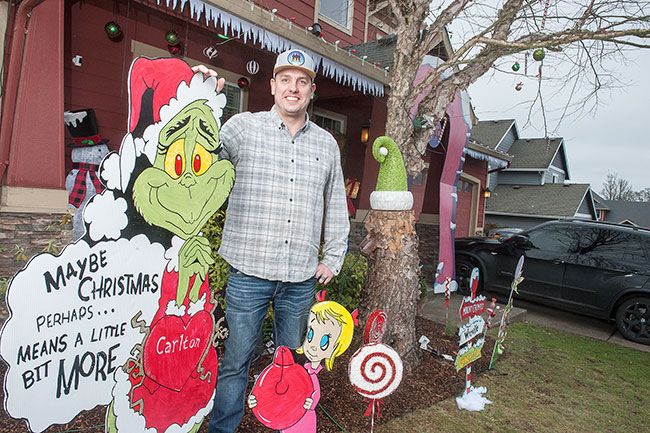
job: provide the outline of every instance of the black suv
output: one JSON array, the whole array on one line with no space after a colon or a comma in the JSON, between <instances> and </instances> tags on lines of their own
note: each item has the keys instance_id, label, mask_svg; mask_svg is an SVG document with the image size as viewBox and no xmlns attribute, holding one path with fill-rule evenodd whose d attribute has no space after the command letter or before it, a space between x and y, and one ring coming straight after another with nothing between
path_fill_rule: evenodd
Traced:
<instances>
[{"instance_id":1,"label":"black suv","mask_svg":"<svg viewBox=\"0 0 650 433\"><path fill-rule=\"evenodd\" d=\"M503 293L508 293L518 258L525 255L523 275L525 280L519 287L520 297L575 312L605 319L615 320L618 328L625 338L644 344L650 344L650 230L622 225L580 220L560 220L542 224L502 241L482 238L461 238L456 240L456 271L460 292L466 292L472 267L479 267L481 274L480 288Z\"/></svg>"}]
</instances>

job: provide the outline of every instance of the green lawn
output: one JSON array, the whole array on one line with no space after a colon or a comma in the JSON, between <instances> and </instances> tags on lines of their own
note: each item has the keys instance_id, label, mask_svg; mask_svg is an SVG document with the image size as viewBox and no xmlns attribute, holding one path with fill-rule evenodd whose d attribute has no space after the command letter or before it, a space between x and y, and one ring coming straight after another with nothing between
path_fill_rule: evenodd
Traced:
<instances>
[{"instance_id":1,"label":"green lawn","mask_svg":"<svg viewBox=\"0 0 650 433\"><path fill-rule=\"evenodd\" d=\"M510 325L506 342L506 351L493 370L478 377L475 385L488 387L486 397L494 402L482 412L470 412L458 410L454 399L447 400L428 409L420 410L375 429L379 433L423 433L532 432L565 433L650 432L650 354L587 338L567 334L528 324L520 323Z\"/></svg>"}]
</instances>

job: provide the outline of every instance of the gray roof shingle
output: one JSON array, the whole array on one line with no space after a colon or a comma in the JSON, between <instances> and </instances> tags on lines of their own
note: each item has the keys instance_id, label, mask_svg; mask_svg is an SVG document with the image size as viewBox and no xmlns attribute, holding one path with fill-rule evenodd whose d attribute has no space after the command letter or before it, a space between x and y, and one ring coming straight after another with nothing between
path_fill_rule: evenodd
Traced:
<instances>
[{"instance_id":1,"label":"gray roof shingle","mask_svg":"<svg viewBox=\"0 0 650 433\"><path fill-rule=\"evenodd\" d=\"M545 170L550 166L557 151L564 140L561 138L535 138L531 139L519 139L514 142L508 152L509 154L513 155L513 160L510 169L536 169Z\"/></svg>"},{"instance_id":2,"label":"gray roof shingle","mask_svg":"<svg viewBox=\"0 0 650 433\"><path fill-rule=\"evenodd\" d=\"M471 129L471 138L483 145L495 150L497 146L501 141L507 132L513 125L516 121L513 119L505 119L503 120L490 120L480 121Z\"/></svg>"},{"instance_id":3,"label":"gray roof shingle","mask_svg":"<svg viewBox=\"0 0 650 433\"><path fill-rule=\"evenodd\" d=\"M543 185L498 185L487 200L486 213L495 212L513 214L545 216L554 217L574 217L586 193L590 189L590 184L547 184Z\"/></svg>"},{"instance_id":4,"label":"gray roof shingle","mask_svg":"<svg viewBox=\"0 0 650 433\"><path fill-rule=\"evenodd\" d=\"M610 211L605 213L605 219L606 221L619 223L623 221L628 220L639 226L643 227L650 228L650 202L638 202L614 200L604 200L605 204L609 207Z\"/></svg>"}]
</instances>

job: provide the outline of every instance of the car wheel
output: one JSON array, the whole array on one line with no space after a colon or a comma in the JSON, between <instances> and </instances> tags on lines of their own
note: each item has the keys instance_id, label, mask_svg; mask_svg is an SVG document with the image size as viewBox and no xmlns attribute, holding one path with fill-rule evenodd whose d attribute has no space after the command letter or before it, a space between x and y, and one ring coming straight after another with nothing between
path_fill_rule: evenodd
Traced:
<instances>
[{"instance_id":1,"label":"car wheel","mask_svg":"<svg viewBox=\"0 0 650 433\"><path fill-rule=\"evenodd\" d=\"M650 297L642 296L627 298L618 308L616 314L616 322L619 332L627 339L644 344L650 344Z\"/></svg>"},{"instance_id":2,"label":"car wheel","mask_svg":"<svg viewBox=\"0 0 650 433\"><path fill-rule=\"evenodd\" d=\"M461 257L456 259L456 280L458 285L458 289L459 293L466 296L471 294L471 291L469 285L472 270L476 267L480 268L476 260L469 258ZM483 276L479 273L479 283L477 292L480 292L482 287Z\"/></svg>"}]
</instances>

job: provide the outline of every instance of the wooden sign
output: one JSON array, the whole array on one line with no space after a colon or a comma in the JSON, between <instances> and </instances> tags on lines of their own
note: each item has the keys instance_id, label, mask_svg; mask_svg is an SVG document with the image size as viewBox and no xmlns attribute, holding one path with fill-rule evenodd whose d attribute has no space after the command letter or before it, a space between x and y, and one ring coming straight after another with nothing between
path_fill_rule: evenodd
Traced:
<instances>
[{"instance_id":1,"label":"wooden sign","mask_svg":"<svg viewBox=\"0 0 650 433\"><path fill-rule=\"evenodd\" d=\"M481 358L481 350L485 342L484 338L480 338L480 339L473 343L467 345L460 349L458 353L455 361L455 365L456 371L460 371L464 367Z\"/></svg>"},{"instance_id":2,"label":"wooden sign","mask_svg":"<svg viewBox=\"0 0 650 433\"><path fill-rule=\"evenodd\" d=\"M486 298L482 295L475 298L468 297L464 297L462 303L460 307L460 316L462 320L465 320L472 317L482 314L485 310Z\"/></svg>"},{"instance_id":3,"label":"wooden sign","mask_svg":"<svg viewBox=\"0 0 650 433\"><path fill-rule=\"evenodd\" d=\"M480 316L475 316L468 322L462 325L459 330L459 346L463 345L474 338L483 333L485 326L485 320Z\"/></svg>"}]
</instances>

